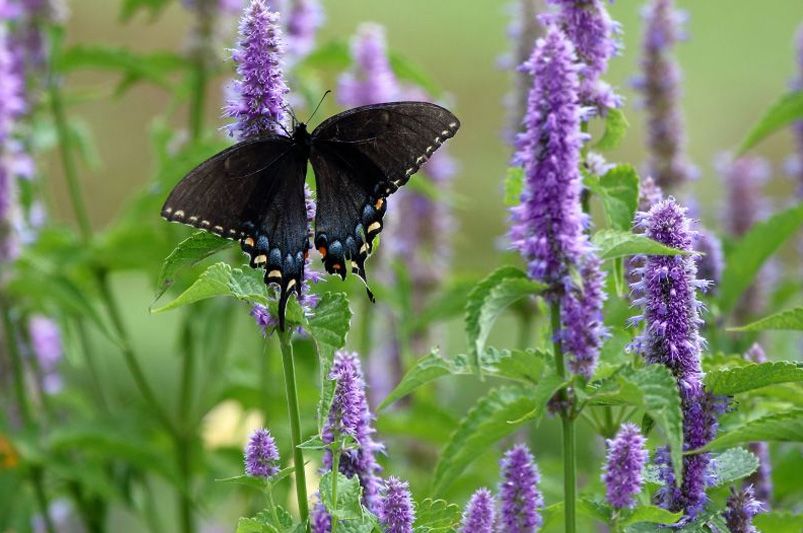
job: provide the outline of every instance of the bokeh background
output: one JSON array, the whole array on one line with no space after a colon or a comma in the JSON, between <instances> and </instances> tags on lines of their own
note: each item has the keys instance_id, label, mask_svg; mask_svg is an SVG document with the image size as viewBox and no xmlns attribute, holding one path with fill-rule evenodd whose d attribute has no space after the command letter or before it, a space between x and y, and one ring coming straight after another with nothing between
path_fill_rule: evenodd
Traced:
<instances>
[{"instance_id":1,"label":"bokeh background","mask_svg":"<svg viewBox=\"0 0 803 533\"><path fill-rule=\"evenodd\" d=\"M408 58L448 93L451 106L462 122L462 129L449 147L461 166L455 184L458 226L454 234L454 270L460 277L479 277L512 258L499 246L507 218L501 191L511 149L502 137L508 115L502 101L512 85L512 73L499 67L501 56L508 52L508 2L484 0L409 0L405 1L325 0L326 21L318 41L348 40L360 22L373 21L386 26L390 48ZM794 29L803 21L803 3L789 0L708 0L704 2L678 1L689 12L688 41L678 46L678 58L684 73L684 108L691 160L703 171L692 189L700 204L702 218L715 227L723 189L712 163L717 153L735 147L771 102L785 91L796 67L793 44ZM72 94L108 95L72 105L70 115L81 118L96 140L98 166L82 166L81 172L93 224L100 229L113 220L127 200L150 181L155 162L149 134L154 118L163 114L169 103L166 91L140 84L119 100L111 96L118 77L101 72L79 73L67 79ZM176 2L155 20L142 13L126 24L119 21L120 2L108 0L75 0L67 29L68 44L102 43L142 52L185 49L192 16ZM136 274L118 274L113 281L125 310L125 319L157 391L167 404L173 401L180 362L176 347L178 316L169 314L153 317L148 312L153 293L150 280ZM410 448L410 437L394 439L394 434L416 434L431 442L443 437L486 385L472 381L468 389L455 382L445 385L451 402L424 419L391 413L379 418L380 437L389 439L394 473L410 479L416 494L425 494L436 447ZM608 156L611 161L639 165L645 160L643 115L630 81L638 71L641 32L640 1L621 0L610 6L611 15L622 24L624 49L604 77L626 97L625 113L631 125L624 142ZM236 452L252 426L265 422L283 439L286 435L278 357L263 371L275 373L276 390L264 392L276 401L275 419L265 420L245 402L226 402L205 418L205 447L230 447L227 460L216 463L222 473L236 464ZM260 351L259 336L244 307L241 316L232 321L233 341L208 357L210 364L226 364L233 388L253 377ZM791 135L781 132L762 143L755 151L770 159L774 176L766 188L777 208L787 205L795 184L784 174L784 160L792 151ZM242 501L231 496L232 489L210 483L205 508L200 509L208 526L227 531L244 508ZM537 433L528 436L544 473L552 480L559 479L559 431L555 421L546 420ZM98 336L105 382L118 398L138 398L118 352ZM498 451L489 450L447 494L459 504L480 484L494 483ZM72 216L57 159L45 162L54 219L72 224ZM601 443L580 433L581 484L596 482ZM300 374L309 380L302 387L303 408L311 417L317 397L316 372L311 354L303 346L299 352ZM457 319L442 330L441 348L454 354L464 349L461 323ZM209 95L207 116L219 126L225 76L219 77ZM156 506L169 525L173 510L166 488L157 481L153 485ZM114 510L121 529L136 531L142 524L122 508ZM561 489L554 480L544 483L548 503L557 499ZM776 466L776 484L794 486L796 480L784 480L782 464ZM500 339L516 330L505 321L497 334ZM332 98L316 121L338 109ZM232 43L237 20L231 19L227 42ZM800 260L791 248L784 252L788 258ZM335 89L334 72L326 81ZM175 125L187 123L179 114Z\"/></svg>"}]
</instances>

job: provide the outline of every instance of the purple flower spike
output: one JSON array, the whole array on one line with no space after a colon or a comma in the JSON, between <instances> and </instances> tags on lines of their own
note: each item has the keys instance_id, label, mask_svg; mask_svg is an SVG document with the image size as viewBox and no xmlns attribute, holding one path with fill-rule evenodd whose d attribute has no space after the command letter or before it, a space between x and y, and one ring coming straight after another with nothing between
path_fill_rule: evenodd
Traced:
<instances>
[{"instance_id":1,"label":"purple flower spike","mask_svg":"<svg viewBox=\"0 0 803 533\"><path fill-rule=\"evenodd\" d=\"M608 109L621 107L622 100L607 83L601 80L601 76L607 71L609 60L620 52L621 46L617 36L622 32L619 23L611 19L604 0L547 0L548 3L559 7L558 12L542 15L542 20L548 24L557 24L574 44L578 58L582 65L581 73L580 100L585 106L591 106L604 115Z\"/></svg>"},{"instance_id":2,"label":"purple flower spike","mask_svg":"<svg viewBox=\"0 0 803 533\"><path fill-rule=\"evenodd\" d=\"M639 203L638 205L639 211L648 212L652 206L664 199L663 191L661 188L651 176L646 176L641 179L639 191Z\"/></svg>"},{"instance_id":3,"label":"purple flower spike","mask_svg":"<svg viewBox=\"0 0 803 533\"><path fill-rule=\"evenodd\" d=\"M224 111L225 116L234 118L235 122L228 126L229 134L240 140L280 131L285 116L284 103L288 91L281 65L284 48L278 14L270 10L264 0L253 0L245 10L239 29L240 38L232 57L237 66L238 79L233 82L231 93L234 95L228 103Z\"/></svg>"},{"instance_id":4,"label":"purple flower spike","mask_svg":"<svg viewBox=\"0 0 803 533\"><path fill-rule=\"evenodd\" d=\"M503 480L500 486L499 495L501 502L501 522L506 533L529 533L537 531L543 523L540 511L544 504L543 498L538 488L540 480L540 474L533 457L526 445L520 444L510 449L505 455L501 463L502 475Z\"/></svg>"},{"instance_id":5,"label":"purple flower spike","mask_svg":"<svg viewBox=\"0 0 803 533\"><path fill-rule=\"evenodd\" d=\"M286 28L287 40L287 54L295 60L306 56L315 48L315 40L317 32L324 22L324 15L319 0L292 0L287 15L287 24Z\"/></svg>"},{"instance_id":6,"label":"purple flower spike","mask_svg":"<svg viewBox=\"0 0 803 533\"><path fill-rule=\"evenodd\" d=\"M336 380L336 386L329 416L323 428L323 440L325 444L332 444L338 436L350 435L356 441L357 447L343 450L339 462L339 471L349 478L357 476L363 489L363 502L369 510L376 513L379 508L379 495L380 481L378 474L381 470L376 460L375 454L384 451L383 445L374 441L373 417L370 412L366 396L364 379L359 357L355 352L337 351L329 378ZM332 451L326 450L323 462L326 470L332 470Z\"/></svg>"},{"instance_id":7,"label":"purple flower spike","mask_svg":"<svg viewBox=\"0 0 803 533\"><path fill-rule=\"evenodd\" d=\"M385 493L381 503L379 517L385 528L385 533L412 533L415 516L415 512L413 500L410 492L408 483L392 476L385 482Z\"/></svg>"},{"instance_id":8,"label":"purple flower spike","mask_svg":"<svg viewBox=\"0 0 803 533\"><path fill-rule=\"evenodd\" d=\"M44 390L49 393L58 392L62 386L62 381L57 368L62 357L63 351L61 336L58 326L52 319L39 315L35 315L30 318L29 325L29 333L32 350L38 361L43 377Z\"/></svg>"},{"instance_id":9,"label":"purple flower spike","mask_svg":"<svg viewBox=\"0 0 803 533\"><path fill-rule=\"evenodd\" d=\"M698 171L688 160L686 153L686 141L683 120L680 107L681 83L680 69L672 54L672 49L678 41L684 39L683 26L686 19L685 13L675 9L673 0L652 0L644 8L645 31L643 40L642 75L635 80L636 87L642 94L648 118L647 141L649 155L648 173L652 175L658 184L669 192L673 192L683 184L697 177Z\"/></svg>"},{"instance_id":10,"label":"purple flower spike","mask_svg":"<svg viewBox=\"0 0 803 533\"><path fill-rule=\"evenodd\" d=\"M244 457L246 474L253 477L270 478L279 472L279 453L274 439L267 429L258 429L251 436L245 450Z\"/></svg>"},{"instance_id":11,"label":"purple flower spike","mask_svg":"<svg viewBox=\"0 0 803 533\"><path fill-rule=\"evenodd\" d=\"M464 511L461 524L461 533L493 533L495 521L495 506L494 497L488 489L480 488L473 494Z\"/></svg>"},{"instance_id":12,"label":"purple flower spike","mask_svg":"<svg viewBox=\"0 0 803 533\"><path fill-rule=\"evenodd\" d=\"M719 285L724 267L724 254L721 242L717 236L708 230L701 228L696 236L693 247L698 254L695 258L699 277L711 281L709 289L713 291Z\"/></svg>"},{"instance_id":13,"label":"purple flower spike","mask_svg":"<svg viewBox=\"0 0 803 533\"><path fill-rule=\"evenodd\" d=\"M521 129L522 121L527 109L529 90L532 84L529 74L518 69L519 65L525 63L531 55L534 41L543 35L543 26L539 23L538 14L544 10L544 0L515 0L509 5L510 19L508 30L508 35L513 48L499 60L500 68L513 71L514 76L514 85L511 92L505 96L504 103L508 111L508 118L504 133L506 140L513 141L516 135Z\"/></svg>"},{"instance_id":14,"label":"purple flower spike","mask_svg":"<svg viewBox=\"0 0 803 533\"><path fill-rule=\"evenodd\" d=\"M765 504L765 507L769 508L773 490L772 477L772 469L769 451L769 445L765 442L753 442L748 445L748 449L758 457L759 463L758 469L744 481L745 487L749 485L753 487L756 498ZM763 363L767 361L766 355L761 345L755 342L747 351L744 355L745 359L754 363Z\"/></svg>"},{"instance_id":15,"label":"purple flower spike","mask_svg":"<svg viewBox=\"0 0 803 533\"><path fill-rule=\"evenodd\" d=\"M391 68L387 53L387 46L384 27L371 23L363 23L358 27L357 32L351 44L351 52L354 63L353 70L340 77L337 98L341 105L352 107L392 101L399 99L400 95L400 88L397 80Z\"/></svg>"},{"instance_id":16,"label":"purple flower spike","mask_svg":"<svg viewBox=\"0 0 803 533\"><path fill-rule=\"evenodd\" d=\"M755 499L752 487L748 486L738 491L732 487L731 494L728 499L726 509L722 514L725 519L730 533L756 533L759 531L753 526L752 521L755 516L760 513L766 511L765 506L759 501Z\"/></svg>"},{"instance_id":17,"label":"purple flower spike","mask_svg":"<svg viewBox=\"0 0 803 533\"><path fill-rule=\"evenodd\" d=\"M320 501L320 496L318 496L319 500L313 507L310 516L310 528L312 533L329 533L331 530L331 517L328 513L324 505Z\"/></svg>"},{"instance_id":18,"label":"purple flower spike","mask_svg":"<svg viewBox=\"0 0 803 533\"><path fill-rule=\"evenodd\" d=\"M589 223L580 206L581 181L578 168L583 136L580 130L580 116L578 68L573 45L558 28L550 27L545 38L538 40L531 60L522 67L533 75L533 87L530 93L523 133L518 136L515 162L524 166L525 182L520 205L511 209L511 226L509 237L513 247L518 250L527 264L529 276L552 286L551 298L560 300L562 312L560 337L570 358L569 363L571 370L588 379L593 372L604 332L601 316L604 293L601 289L603 278L599 262L589 242L585 229Z\"/></svg>"},{"instance_id":19,"label":"purple flower spike","mask_svg":"<svg viewBox=\"0 0 803 533\"><path fill-rule=\"evenodd\" d=\"M646 441L636 424L623 424L614 439L608 441L608 455L602 478L606 485L607 500L615 509L630 508L635 504L635 497L641 490L643 483L642 471L648 459L648 453L645 446Z\"/></svg>"}]
</instances>

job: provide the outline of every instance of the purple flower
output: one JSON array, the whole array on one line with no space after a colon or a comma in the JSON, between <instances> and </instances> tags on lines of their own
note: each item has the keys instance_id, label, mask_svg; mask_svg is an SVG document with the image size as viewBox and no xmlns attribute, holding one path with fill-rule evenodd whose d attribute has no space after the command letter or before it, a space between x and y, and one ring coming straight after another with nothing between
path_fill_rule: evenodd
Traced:
<instances>
[{"instance_id":1,"label":"purple flower","mask_svg":"<svg viewBox=\"0 0 803 533\"><path fill-rule=\"evenodd\" d=\"M385 483L385 493L381 502L379 513L380 520L384 526L385 533L412 533L415 516L415 511L413 502L408 483L391 476Z\"/></svg>"},{"instance_id":2,"label":"purple flower","mask_svg":"<svg viewBox=\"0 0 803 533\"><path fill-rule=\"evenodd\" d=\"M274 439L267 429L258 429L253 432L245 449L244 455L245 471L247 475L254 477L269 478L275 475L279 472L279 463L280 459L278 450Z\"/></svg>"},{"instance_id":3,"label":"purple flower","mask_svg":"<svg viewBox=\"0 0 803 533\"><path fill-rule=\"evenodd\" d=\"M551 298L560 300L562 312L560 337L570 358L570 368L588 379L593 372L602 338L605 333L601 318L604 293L601 289L603 277L599 264L585 231L589 221L582 211L580 203L581 182L578 165L583 138L580 129L579 83L573 45L559 29L550 27L545 38L538 40L531 59L525 66L534 79L523 131L517 141L516 163L524 166L525 182L520 204L511 209L510 241L527 263L529 276L551 286Z\"/></svg>"},{"instance_id":4,"label":"purple flower","mask_svg":"<svg viewBox=\"0 0 803 533\"><path fill-rule=\"evenodd\" d=\"M731 533L757 533L758 530L753 526L752 521L755 516L760 513L766 511L765 507L760 501L756 500L751 486L747 486L738 491L732 487L723 516Z\"/></svg>"},{"instance_id":5,"label":"purple flower","mask_svg":"<svg viewBox=\"0 0 803 533\"><path fill-rule=\"evenodd\" d=\"M611 19L604 0L547 0L548 3L559 7L557 12L542 15L542 20L548 24L557 24L565 33L576 49L577 56L582 66L580 73L582 80L579 90L581 103L587 106L591 106L604 115L608 109L620 107L622 103L621 97L614 92L610 85L600 79L607 70L609 60L620 52L621 46L617 38L621 31L619 23Z\"/></svg>"},{"instance_id":6,"label":"purple flower","mask_svg":"<svg viewBox=\"0 0 803 533\"><path fill-rule=\"evenodd\" d=\"M28 326L31 348L40 368L42 374L44 390L49 393L58 392L62 386L62 381L57 369L59 363L62 358L63 352L62 342L59 327L53 320L41 315L33 315L29 320Z\"/></svg>"},{"instance_id":7,"label":"purple flower","mask_svg":"<svg viewBox=\"0 0 803 533\"><path fill-rule=\"evenodd\" d=\"M724 254L721 242L717 236L708 230L701 228L698 232L694 240L693 248L699 255L695 255L695 259L699 277L711 281L709 289L714 290L719 285L724 267Z\"/></svg>"},{"instance_id":8,"label":"purple flower","mask_svg":"<svg viewBox=\"0 0 803 533\"><path fill-rule=\"evenodd\" d=\"M339 471L349 478L357 476L363 489L363 502L370 511L376 512L379 507L379 495L380 481L378 475L381 469L376 460L375 454L384 450L383 445L374 441L373 417L369 409L365 389L365 383L359 357L355 352L337 351L329 377L337 382L328 418L323 427L323 440L325 444L330 444L341 437L349 435L356 441L356 446L342 450L339 463ZM333 464L331 450L326 450L323 462L326 470L331 470Z\"/></svg>"},{"instance_id":9,"label":"purple flower","mask_svg":"<svg viewBox=\"0 0 803 533\"><path fill-rule=\"evenodd\" d=\"M296 60L309 54L314 48L316 35L318 30L324 22L324 15L319 0L292 0L287 13L286 33L287 37L287 52L289 56Z\"/></svg>"},{"instance_id":10,"label":"purple flower","mask_svg":"<svg viewBox=\"0 0 803 533\"><path fill-rule=\"evenodd\" d=\"M508 451L501 462L502 476L503 480L499 489L499 495L501 502L501 522L506 533L525 533L537 531L543 522L540 511L544 504L543 498L537 486L540 481L540 475L532 455L526 445L518 444Z\"/></svg>"},{"instance_id":11,"label":"purple flower","mask_svg":"<svg viewBox=\"0 0 803 533\"><path fill-rule=\"evenodd\" d=\"M642 177L639 189L639 203L638 205L639 211L647 212L655 204L665 199L661 188L651 176L645 176L647 177Z\"/></svg>"},{"instance_id":12,"label":"purple flower","mask_svg":"<svg viewBox=\"0 0 803 533\"><path fill-rule=\"evenodd\" d=\"M634 498L641 490L643 483L642 472L649 456L645 446L646 441L636 424L624 423L613 440L608 440L608 454L602 478L606 485L607 500L614 508L619 509L632 507L635 502Z\"/></svg>"},{"instance_id":13,"label":"purple flower","mask_svg":"<svg viewBox=\"0 0 803 533\"><path fill-rule=\"evenodd\" d=\"M318 496L319 500L312 508L310 519L310 528L312 533L329 533L331 530L331 517L328 513L324 505L320 501L320 496Z\"/></svg>"},{"instance_id":14,"label":"purple flower","mask_svg":"<svg viewBox=\"0 0 803 533\"><path fill-rule=\"evenodd\" d=\"M749 485L753 487L756 498L761 501L768 507L771 499L773 490L772 477L772 469L769 451L769 445L765 442L753 442L748 445L748 449L757 456L759 463L758 469L743 482L745 486ZM744 355L745 359L754 363L763 363L767 361L766 355L760 344L754 343L747 351Z\"/></svg>"},{"instance_id":15,"label":"purple flower","mask_svg":"<svg viewBox=\"0 0 803 533\"><path fill-rule=\"evenodd\" d=\"M466 507L463 513L460 532L462 533L493 533L495 521L495 506L494 497L488 489L480 488L473 494Z\"/></svg>"},{"instance_id":16,"label":"purple flower","mask_svg":"<svg viewBox=\"0 0 803 533\"><path fill-rule=\"evenodd\" d=\"M387 46L384 28L378 24L364 23L358 27L357 32L351 43L351 53L354 63L353 69L339 77L337 100L343 106L352 107L392 101L399 99L401 90L395 75L391 68L387 53Z\"/></svg>"},{"instance_id":17,"label":"purple flower","mask_svg":"<svg viewBox=\"0 0 803 533\"><path fill-rule=\"evenodd\" d=\"M235 122L228 126L229 134L241 140L254 137L281 130L281 126L285 117L284 105L286 96L289 91L285 82L281 64L284 48L278 14L270 10L264 0L252 0L250 6L246 8L239 29L240 38L236 48L232 53L232 57L237 66L238 79L233 82L231 92L233 96L224 109L225 116L234 118Z\"/></svg>"},{"instance_id":18,"label":"purple flower","mask_svg":"<svg viewBox=\"0 0 803 533\"><path fill-rule=\"evenodd\" d=\"M672 49L677 42L685 38L683 28L686 18L685 13L674 8L673 0L652 0L645 7L643 14L646 26L643 40L642 75L635 80L636 87L642 93L647 116L647 141L649 157L648 172L656 180L658 185L671 192L688 181L696 178L698 171L688 160L686 153L686 139L680 105L681 90L680 86L681 78L680 68L672 55Z\"/></svg>"}]
</instances>

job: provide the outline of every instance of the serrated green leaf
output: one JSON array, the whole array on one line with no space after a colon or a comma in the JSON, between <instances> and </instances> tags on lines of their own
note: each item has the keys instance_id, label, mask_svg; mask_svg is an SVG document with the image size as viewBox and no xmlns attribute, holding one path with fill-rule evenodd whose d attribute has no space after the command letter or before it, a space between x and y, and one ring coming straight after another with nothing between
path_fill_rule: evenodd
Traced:
<instances>
[{"instance_id":1,"label":"serrated green leaf","mask_svg":"<svg viewBox=\"0 0 803 533\"><path fill-rule=\"evenodd\" d=\"M440 494L455 481L470 463L494 443L513 432L527 420L540 418L548 401L564 384L558 376L550 375L541 380L535 388L507 386L494 389L480 399L463 419L455 432L440 454L440 458L435 470L433 482L434 494Z\"/></svg>"},{"instance_id":2,"label":"serrated green leaf","mask_svg":"<svg viewBox=\"0 0 803 533\"><path fill-rule=\"evenodd\" d=\"M522 167L508 167L504 181L504 204L507 206L517 206L521 201L521 196L524 186L524 171Z\"/></svg>"},{"instance_id":3,"label":"serrated green leaf","mask_svg":"<svg viewBox=\"0 0 803 533\"><path fill-rule=\"evenodd\" d=\"M663 431L669 444L676 476L680 477L683 437L681 403L675 378L668 369L660 365L650 365L637 369L627 367L592 390L587 401L591 405L630 405L644 410Z\"/></svg>"},{"instance_id":4,"label":"serrated green leaf","mask_svg":"<svg viewBox=\"0 0 803 533\"><path fill-rule=\"evenodd\" d=\"M620 143L624 137L629 127L629 123L623 112L619 109L615 108L607 109L607 114L605 118L605 129L603 135L594 146L598 149L603 150L610 150L616 148Z\"/></svg>"},{"instance_id":5,"label":"serrated green leaf","mask_svg":"<svg viewBox=\"0 0 803 533\"><path fill-rule=\"evenodd\" d=\"M683 516L682 512L674 513L659 507L651 505L639 505L626 514L619 522L623 526L640 523L661 524L669 525L675 523Z\"/></svg>"},{"instance_id":6,"label":"serrated green leaf","mask_svg":"<svg viewBox=\"0 0 803 533\"><path fill-rule=\"evenodd\" d=\"M752 128L739 148L739 153L743 153L774 132L791 124L796 120L803 119L803 91L796 91L783 96L770 107L756 125Z\"/></svg>"},{"instance_id":7,"label":"serrated green leaf","mask_svg":"<svg viewBox=\"0 0 803 533\"><path fill-rule=\"evenodd\" d=\"M794 207L778 213L763 221L754 224L751 228L728 252L726 258L726 264L718 290L719 297L718 305L724 315L731 311L738 302L742 295L753 282L755 277L766 260L777 251L786 240L794 235L803 224L803 203Z\"/></svg>"},{"instance_id":8,"label":"serrated green leaf","mask_svg":"<svg viewBox=\"0 0 803 533\"><path fill-rule=\"evenodd\" d=\"M323 431L323 426L331 405L335 384L329 377L333 361L335 351L343 347L350 327L351 313L346 295L342 293L327 293L321 297L312 317L308 320L307 329L312 336L319 362L321 385L321 395L318 410L318 423L319 431Z\"/></svg>"},{"instance_id":9,"label":"serrated green leaf","mask_svg":"<svg viewBox=\"0 0 803 533\"><path fill-rule=\"evenodd\" d=\"M320 482L319 489L322 503L330 514L341 520L348 520L361 519L363 515L363 509L361 504L362 490L358 475L348 478L339 471L337 475L337 502L334 501L332 495L332 472L330 471L323 475Z\"/></svg>"},{"instance_id":10,"label":"serrated green leaf","mask_svg":"<svg viewBox=\"0 0 803 533\"><path fill-rule=\"evenodd\" d=\"M730 430L726 433L720 435L699 451L720 449L757 441L796 442L803 442L803 409L795 409L788 411L769 415L749 421Z\"/></svg>"},{"instance_id":11,"label":"serrated green leaf","mask_svg":"<svg viewBox=\"0 0 803 533\"><path fill-rule=\"evenodd\" d=\"M193 234L178 244L168 257L164 259L157 282L157 292L153 301L158 300L172 284L176 273L182 268L193 265L210 256L232 245L233 241L227 240L207 232L200 231Z\"/></svg>"},{"instance_id":12,"label":"serrated green leaf","mask_svg":"<svg viewBox=\"0 0 803 533\"><path fill-rule=\"evenodd\" d=\"M538 382L549 365L552 355L548 353L530 349L526 350L500 350L488 346L480 359L482 372L486 375L534 384Z\"/></svg>"},{"instance_id":13,"label":"serrated green leaf","mask_svg":"<svg viewBox=\"0 0 803 533\"><path fill-rule=\"evenodd\" d=\"M261 271L249 268L245 269L233 268L228 264L220 262L212 265L185 291L174 300L163 306L152 310L153 314L170 310L202 300L218 296L231 296L250 303L270 306L267 294L267 290Z\"/></svg>"},{"instance_id":14,"label":"serrated green leaf","mask_svg":"<svg viewBox=\"0 0 803 533\"><path fill-rule=\"evenodd\" d=\"M416 506L416 517L414 525L414 533L445 533L453 530L459 526L461 519L461 510L459 506L451 504L444 500L427 498Z\"/></svg>"},{"instance_id":15,"label":"serrated green leaf","mask_svg":"<svg viewBox=\"0 0 803 533\"><path fill-rule=\"evenodd\" d=\"M725 395L732 395L776 384L803 381L803 364L789 361L782 361L746 365L734 368L727 368L710 371L705 375L705 384L706 390L714 394Z\"/></svg>"},{"instance_id":16,"label":"serrated green leaf","mask_svg":"<svg viewBox=\"0 0 803 533\"><path fill-rule=\"evenodd\" d=\"M259 478L247 475L240 475L226 478L214 479L217 483L234 485L245 486L260 491L264 491L267 485L265 478Z\"/></svg>"},{"instance_id":17,"label":"serrated green leaf","mask_svg":"<svg viewBox=\"0 0 803 533\"><path fill-rule=\"evenodd\" d=\"M768 316L744 326L732 328L728 328L729 331L741 331L746 332L772 330L803 330L803 307L798 307L793 309L782 311Z\"/></svg>"},{"instance_id":18,"label":"serrated green leaf","mask_svg":"<svg viewBox=\"0 0 803 533\"><path fill-rule=\"evenodd\" d=\"M628 231L632 228L634 215L638 205L639 178L634 168L629 165L617 165L601 177L590 175L584 176L584 185L601 199L607 222L610 228L623 231Z\"/></svg>"},{"instance_id":19,"label":"serrated green leaf","mask_svg":"<svg viewBox=\"0 0 803 533\"><path fill-rule=\"evenodd\" d=\"M761 513L754 518L753 523L759 531L766 533L800 533L803 529L803 514L793 514L789 512L776 511Z\"/></svg>"},{"instance_id":20,"label":"serrated green leaf","mask_svg":"<svg viewBox=\"0 0 803 533\"><path fill-rule=\"evenodd\" d=\"M733 448L714 456L710 466L713 482L713 486L724 486L746 477L753 473L759 467L759 461L757 457L749 451L743 448Z\"/></svg>"},{"instance_id":21,"label":"serrated green leaf","mask_svg":"<svg viewBox=\"0 0 803 533\"><path fill-rule=\"evenodd\" d=\"M484 351L487 338L496 319L509 305L522 298L542 292L547 286L531 280L526 273L515 267L502 267L494 272L475 286L469 294L466 306L466 328L469 345L475 366L479 367L479 360Z\"/></svg>"},{"instance_id":22,"label":"serrated green leaf","mask_svg":"<svg viewBox=\"0 0 803 533\"><path fill-rule=\"evenodd\" d=\"M257 518L241 517L238 521L235 533L278 533L278 531L273 527Z\"/></svg>"},{"instance_id":23,"label":"serrated green leaf","mask_svg":"<svg viewBox=\"0 0 803 533\"><path fill-rule=\"evenodd\" d=\"M607 229L596 232L592 237L592 241L598 249L600 258L604 260L635 255L687 255L687 252L666 246L643 235L636 234L626 231Z\"/></svg>"}]
</instances>

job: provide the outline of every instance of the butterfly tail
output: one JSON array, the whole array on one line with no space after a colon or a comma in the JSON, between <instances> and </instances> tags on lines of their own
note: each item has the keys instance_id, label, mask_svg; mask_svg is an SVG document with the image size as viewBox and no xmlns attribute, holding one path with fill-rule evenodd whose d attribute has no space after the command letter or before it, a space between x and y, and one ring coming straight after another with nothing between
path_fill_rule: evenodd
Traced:
<instances>
[{"instance_id":1,"label":"butterfly tail","mask_svg":"<svg viewBox=\"0 0 803 533\"><path fill-rule=\"evenodd\" d=\"M356 260L352 260L352 272L358 276L365 286L369 300L373 303L377 303L375 297L368 284L367 279L365 267L365 263L366 255L359 255Z\"/></svg>"}]
</instances>

